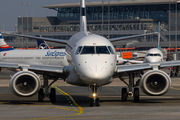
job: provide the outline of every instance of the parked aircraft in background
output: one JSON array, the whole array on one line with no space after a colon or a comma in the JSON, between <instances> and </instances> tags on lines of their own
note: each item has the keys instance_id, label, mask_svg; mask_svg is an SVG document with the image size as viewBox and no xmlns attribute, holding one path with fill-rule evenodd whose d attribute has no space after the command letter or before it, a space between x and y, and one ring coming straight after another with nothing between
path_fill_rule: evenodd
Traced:
<instances>
[{"instance_id":1,"label":"parked aircraft in background","mask_svg":"<svg viewBox=\"0 0 180 120\"><path fill-rule=\"evenodd\" d=\"M157 48L153 48L147 51L148 52L143 52L145 55L145 60L144 61L132 60L125 59L121 58L118 58L117 61L122 61L130 63L136 63L134 64L139 63L152 63L159 62L163 62L164 56L161 50L160 49L160 21L159 24L159 28L158 39L158 43Z\"/></svg>"},{"instance_id":2,"label":"parked aircraft in background","mask_svg":"<svg viewBox=\"0 0 180 120\"><path fill-rule=\"evenodd\" d=\"M84 86L91 88L92 92L92 96L90 99L90 106L93 106L94 102L99 107L99 99L97 95L97 91L100 86L106 85L112 82L113 78L117 77L127 84L129 90L127 92L127 88L123 88L121 96L123 101L127 100L128 96L134 97L134 101L139 102L139 88L135 86L140 86L143 92L148 95L152 95L157 96L165 94L169 90L171 86L171 80L168 74L163 71L158 69L161 68L171 66L180 66L180 61L159 62L155 63L147 63L131 65L116 65L116 58L115 49L112 42L138 37L143 35L138 35L126 37L107 39L101 36L93 34L87 31L85 0L81 0L80 17L80 32L77 33L70 38L69 41L64 40L60 40L48 38L42 38L25 35L13 34L13 35L23 37L31 38L48 41L64 44L66 44L66 50L67 54L65 56L69 64L67 65L58 65L60 66L46 65L22 64L18 63L10 62L12 63L4 62L0 62L0 67L21 68L22 71L18 72L14 75L12 77L10 81L10 87L13 93L20 96L30 96L35 94L39 91L38 98L39 101L43 101L44 97L50 97L51 101L55 101L55 89L51 88L49 93L49 86L59 78L63 78L66 82L73 85ZM142 75L139 84L134 84L134 74L145 70L149 70ZM43 74L44 78L44 85L42 89L40 80L37 74ZM52 83L48 84L48 76L54 76L56 79ZM129 75L129 81L128 83L122 78L127 75ZM59 55L59 54L50 53L49 55L54 56ZM145 35L151 35L149 34L142 34Z\"/></svg>"},{"instance_id":3,"label":"parked aircraft in background","mask_svg":"<svg viewBox=\"0 0 180 120\"><path fill-rule=\"evenodd\" d=\"M68 65L65 49L45 49L49 47L46 42L43 41L39 42L38 41L39 47L43 46L44 48L44 50L39 49L33 50L16 50L14 49L10 46L6 44L3 37L1 33L0 34L0 61L3 62L10 62L21 63L38 64L43 65L41 64L48 65Z\"/></svg>"}]
</instances>

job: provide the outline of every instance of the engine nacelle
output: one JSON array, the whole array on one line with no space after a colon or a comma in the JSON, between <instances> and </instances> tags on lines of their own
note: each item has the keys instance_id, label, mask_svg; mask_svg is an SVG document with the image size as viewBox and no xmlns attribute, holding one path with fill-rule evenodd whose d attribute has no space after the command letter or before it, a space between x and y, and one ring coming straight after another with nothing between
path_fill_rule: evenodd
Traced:
<instances>
[{"instance_id":1,"label":"engine nacelle","mask_svg":"<svg viewBox=\"0 0 180 120\"><path fill-rule=\"evenodd\" d=\"M41 84L40 78L33 72L29 71L21 71L19 72L18 72L12 76L12 78L10 80L10 85L9 85L11 90L13 93L14 94L20 96L26 97L31 96L35 94L39 91Z\"/></svg>"},{"instance_id":2,"label":"engine nacelle","mask_svg":"<svg viewBox=\"0 0 180 120\"><path fill-rule=\"evenodd\" d=\"M141 89L144 93L148 95L159 96L164 94L170 89L171 85L171 80L167 73L163 72L165 71L157 70L151 70L147 72L141 77L140 85Z\"/></svg>"}]
</instances>

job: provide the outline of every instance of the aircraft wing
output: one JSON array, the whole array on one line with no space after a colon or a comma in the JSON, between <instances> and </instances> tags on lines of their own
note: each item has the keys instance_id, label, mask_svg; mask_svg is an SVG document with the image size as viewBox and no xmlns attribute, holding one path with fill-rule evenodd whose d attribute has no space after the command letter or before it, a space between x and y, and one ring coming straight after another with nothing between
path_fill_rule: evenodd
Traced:
<instances>
[{"instance_id":1,"label":"aircraft wing","mask_svg":"<svg viewBox=\"0 0 180 120\"><path fill-rule=\"evenodd\" d=\"M46 65L28 64L15 63L7 62L0 62L0 67L9 68L19 69L23 69L27 70L26 69L40 74L43 73L41 74L48 73L50 75L55 76L59 75L61 76L65 75L64 76L68 74L69 66L58 66Z\"/></svg>"},{"instance_id":2,"label":"aircraft wing","mask_svg":"<svg viewBox=\"0 0 180 120\"><path fill-rule=\"evenodd\" d=\"M124 37L114 38L108 40L111 42L115 42L125 40L139 37L151 35L158 34L158 32L153 32L155 33L150 33L137 35L130 36Z\"/></svg>"},{"instance_id":3,"label":"aircraft wing","mask_svg":"<svg viewBox=\"0 0 180 120\"><path fill-rule=\"evenodd\" d=\"M117 61L123 61L125 62L136 63L134 64L138 63L136 64L143 63L144 63L144 61L132 60L125 59L121 58L117 58Z\"/></svg>"},{"instance_id":4,"label":"aircraft wing","mask_svg":"<svg viewBox=\"0 0 180 120\"><path fill-rule=\"evenodd\" d=\"M41 37L43 38L39 37L32 36L26 35L17 34L2 32L5 34L11 35L19 37L22 37L34 39L46 41L59 43L64 44L66 45L68 41L66 40L61 40L57 39L47 38Z\"/></svg>"},{"instance_id":5,"label":"aircraft wing","mask_svg":"<svg viewBox=\"0 0 180 120\"><path fill-rule=\"evenodd\" d=\"M176 61L168 61L164 62L152 63L146 63L138 64L124 65L117 65L116 72L117 74L121 73L125 73L132 72L140 71L156 68L163 68L173 66L180 66L180 60Z\"/></svg>"}]
</instances>

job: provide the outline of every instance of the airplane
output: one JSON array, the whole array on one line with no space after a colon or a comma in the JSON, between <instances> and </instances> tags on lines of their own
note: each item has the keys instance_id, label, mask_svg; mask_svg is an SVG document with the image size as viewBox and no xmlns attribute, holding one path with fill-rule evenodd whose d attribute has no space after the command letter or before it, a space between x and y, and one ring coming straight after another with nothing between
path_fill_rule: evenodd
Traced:
<instances>
[{"instance_id":1,"label":"airplane","mask_svg":"<svg viewBox=\"0 0 180 120\"><path fill-rule=\"evenodd\" d=\"M15 34L7 33L15 36L24 37L41 40L54 42L66 45L66 56L68 61L68 65L42 65L26 64L10 62L0 62L0 67L21 68L22 71L18 72L11 77L10 83L10 87L12 92L16 95L27 97L38 93L38 101L43 101L44 97L50 97L52 102L56 100L56 93L55 89L50 87L58 78L62 78L68 83L74 85L81 86L85 86L91 88L92 92L90 99L90 106L94 106L94 102L98 106L100 105L98 96L97 91L99 87L109 84L113 82L113 78L118 78L126 84L128 88L122 88L122 93L121 95L122 101L127 101L128 96L130 97L134 97L134 101L137 102L139 101L139 90L138 85L145 94L153 96L159 96L164 94L170 89L171 85L171 79L168 74L158 68L162 68L172 66L180 66L180 61L172 61L164 62L148 63L128 65L116 65L116 58L115 49L112 43L118 41L137 37L143 35L137 35L125 37L108 39L104 37L97 35L91 33L87 31L86 13L85 0L81 0L80 15L80 32L77 33L68 40L70 41L47 38L42 38L26 35ZM145 70L149 70L142 75L139 84L135 84L134 74ZM37 74L42 74L44 79L44 84L42 89L40 80ZM48 76L53 76L57 78L52 83L48 84ZM129 76L129 81L127 82L122 78L127 75ZM153 33L148 33L146 35L155 34Z\"/></svg>"},{"instance_id":2,"label":"airplane","mask_svg":"<svg viewBox=\"0 0 180 120\"><path fill-rule=\"evenodd\" d=\"M68 65L67 59L66 57L66 53L65 49L49 49L49 47L46 42L38 42L39 45L40 43L39 47L42 46L41 49L43 46L43 51L42 49L32 50L16 50L10 46L6 44L3 37L1 33L0 34L0 61L3 62L8 62L25 63L36 64L53 65Z\"/></svg>"},{"instance_id":3,"label":"airplane","mask_svg":"<svg viewBox=\"0 0 180 120\"><path fill-rule=\"evenodd\" d=\"M120 58L117 59L118 64L120 62L118 61L123 61L129 63L133 63L137 64L142 63L152 63L159 62L163 62L164 56L162 50L160 48L160 23L159 21L159 26L158 39L158 43L157 48L152 48L150 49L146 52L137 52L140 53L144 53L145 55L145 60L143 61L135 60L131 60Z\"/></svg>"}]
</instances>

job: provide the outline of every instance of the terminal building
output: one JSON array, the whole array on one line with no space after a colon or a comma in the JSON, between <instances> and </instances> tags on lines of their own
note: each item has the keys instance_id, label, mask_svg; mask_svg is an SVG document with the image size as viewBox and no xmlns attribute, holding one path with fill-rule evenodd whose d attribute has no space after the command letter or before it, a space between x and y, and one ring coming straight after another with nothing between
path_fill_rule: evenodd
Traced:
<instances>
[{"instance_id":1,"label":"terminal building","mask_svg":"<svg viewBox=\"0 0 180 120\"><path fill-rule=\"evenodd\" d=\"M158 23L161 22L161 42L161 47L176 47L176 38L178 43L178 47L180 47L180 3L179 5L180 0L115 0L108 0L110 1L91 2L87 2L86 5L87 27L90 32L101 35L107 38L111 38L127 36L138 34L142 34L150 32L158 32ZM41 35L44 37L48 37L58 39L63 39L67 40L74 34L79 31L80 13L80 3L70 3L66 4L59 4L55 5L43 6L44 8L51 9L57 11L57 16L41 18L39 17L29 17L27 21L26 17L22 18L18 18L18 30L14 32L32 35ZM152 36L143 37L131 40L118 42L114 44L117 47L157 47L157 35L150 35ZM28 44L28 46L35 46L35 40L28 40L28 43L24 39L22 42L19 38L8 36L4 36L6 40L9 40L9 44L16 42L18 47L24 47ZM48 43L53 46L58 47L57 44L54 44ZM23 44L18 44L17 40L18 41Z\"/></svg>"}]
</instances>

